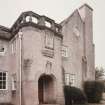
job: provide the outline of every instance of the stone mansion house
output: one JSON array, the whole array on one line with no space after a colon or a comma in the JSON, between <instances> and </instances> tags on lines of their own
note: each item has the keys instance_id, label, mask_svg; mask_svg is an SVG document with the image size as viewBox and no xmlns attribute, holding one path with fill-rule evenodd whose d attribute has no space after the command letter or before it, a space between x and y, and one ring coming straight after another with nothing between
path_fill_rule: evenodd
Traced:
<instances>
[{"instance_id":1,"label":"stone mansion house","mask_svg":"<svg viewBox=\"0 0 105 105\"><path fill-rule=\"evenodd\" d=\"M93 27L92 15L93 9L89 5L85 4L79 8L74 11L67 19L58 24L53 20L43 15L39 15L31 11L23 12L16 21L10 29L0 25L0 105L36 105L49 104L64 105L65 100L64 99L64 94L63 89L64 85L68 85L77 87L83 89L83 85L84 81L89 80L95 80L94 58L94 54L93 33Z\"/></svg>"}]
</instances>

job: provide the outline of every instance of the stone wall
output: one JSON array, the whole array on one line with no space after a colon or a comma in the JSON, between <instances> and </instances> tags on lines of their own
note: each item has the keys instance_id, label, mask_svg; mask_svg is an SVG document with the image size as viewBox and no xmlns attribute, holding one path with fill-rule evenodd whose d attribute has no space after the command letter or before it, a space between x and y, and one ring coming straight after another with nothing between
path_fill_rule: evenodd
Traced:
<instances>
[{"instance_id":1,"label":"stone wall","mask_svg":"<svg viewBox=\"0 0 105 105\"><path fill-rule=\"evenodd\" d=\"M56 103L60 104L64 104L63 87L62 70L61 65L62 67L61 52L61 46L62 38L59 37L54 35L54 49L49 49L45 47L45 36L47 31L47 34L53 35L54 33L47 30L40 30L36 28L29 26L30 27L25 27L22 29L23 37L23 49L22 47L23 53L23 63L25 59L26 60L29 60L31 63L27 67L23 69L22 73L23 73L22 77L23 89L22 94L23 92L24 104L27 105L31 105L35 104L37 105L39 103L38 94L38 82L39 78L43 75L53 75L55 78L56 85L55 94ZM51 65L51 67L46 68L46 64L48 64L48 61Z\"/></svg>"}]
</instances>

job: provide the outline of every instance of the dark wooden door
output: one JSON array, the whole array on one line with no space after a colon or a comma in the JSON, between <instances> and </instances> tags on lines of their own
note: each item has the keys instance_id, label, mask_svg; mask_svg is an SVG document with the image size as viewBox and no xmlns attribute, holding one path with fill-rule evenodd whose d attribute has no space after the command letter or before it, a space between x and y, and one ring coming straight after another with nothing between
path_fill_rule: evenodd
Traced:
<instances>
[{"instance_id":1,"label":"dark wooden door","mask_svg":"<svg viewBox=\"0 0 105 105\"><path fill-rule=\"evenodd\" d=\"M38 85L38 94L39 100L39 104L44 103L43 95L44 97L43 88L43 79L40 79Z\"/></svg>"}]
</instances>

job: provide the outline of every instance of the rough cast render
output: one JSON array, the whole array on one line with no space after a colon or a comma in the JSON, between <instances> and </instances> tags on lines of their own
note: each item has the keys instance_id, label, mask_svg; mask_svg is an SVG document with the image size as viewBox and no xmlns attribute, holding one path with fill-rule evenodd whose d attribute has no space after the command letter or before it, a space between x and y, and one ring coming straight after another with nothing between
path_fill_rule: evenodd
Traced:
<instances>
[{"instance_id":1,"label":"rough cast render","mask_svg":"<svg viewBox=\"0 0 105 105\"><path fill-rule=\"evenodd\" d=\"M10 104L17 105L28 105L49 104L53 104L64 105L64 100L63 85L72 85L77 87L82 88L84 81L89 80L95 80L94 59L94 55L93 32L93 28L92 15L93 9L86 4L84 5L77 9L66 19L59 24L55 23L55 21L45 16L41 16L31 11L25 12L22 13L10 29L0 25L0 49L2 49L0 53L0 72L7 72L7 88L3 90L2 88L0 91L0 104L4 104L6 105ZM72 80L72 84L65 84L68 82L68 78ZM64 54L62 57L62 47L64 47L63 54ZM66 74L69 76L66 78Z\"/></svg>"}]
</instances>

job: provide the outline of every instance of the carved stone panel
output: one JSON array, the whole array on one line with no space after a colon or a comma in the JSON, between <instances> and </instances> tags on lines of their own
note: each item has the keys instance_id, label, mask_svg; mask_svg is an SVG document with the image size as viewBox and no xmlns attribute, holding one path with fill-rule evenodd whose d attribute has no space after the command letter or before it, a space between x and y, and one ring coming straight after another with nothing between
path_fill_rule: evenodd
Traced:
<instances>
[{"instance_id":1,"label":"carved stone panel","mask_svg":"<svg viewBox=\"0 0 105 105\"><path fill-rule=\"evenodd\" d=\"M47 61L46 64L45 73L47 74L51 74L52 70L52 63L49 61Z\"/></svg>"}]
</instances>

